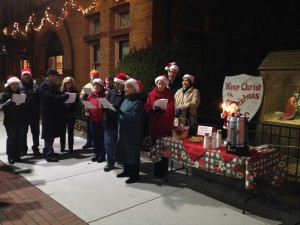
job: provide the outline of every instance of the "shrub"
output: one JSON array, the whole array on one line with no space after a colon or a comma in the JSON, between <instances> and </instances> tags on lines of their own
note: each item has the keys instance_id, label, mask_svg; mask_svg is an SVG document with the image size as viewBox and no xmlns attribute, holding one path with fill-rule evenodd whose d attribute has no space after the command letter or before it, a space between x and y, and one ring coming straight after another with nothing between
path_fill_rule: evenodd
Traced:
<instances>
[{"instance_id":1,"label":"shrub","mask_svg":"<svg viewBox=\"0 0 300 225\"><path fill-rule=\"evenodd\" d=\"M179 67L179 77L181 77L185 74L188 73L196 77L196 86L200 86L200 84L203 80L203 76L201 76L204 72L205 59L203 50L199 50L199 48L195 48L189 47L182 45L176 45L169 47L165 45L149 45L144 48L140 49L135 49L131 50L129 54L125 56L117 67L115 72L124 72L130 76L134 78L142 81L146 93L150 92L154 86L154 81L156 77L163 74L167 74L164 68L168 63L173 61L177 63Z\"/></svg>"}]
</instances>

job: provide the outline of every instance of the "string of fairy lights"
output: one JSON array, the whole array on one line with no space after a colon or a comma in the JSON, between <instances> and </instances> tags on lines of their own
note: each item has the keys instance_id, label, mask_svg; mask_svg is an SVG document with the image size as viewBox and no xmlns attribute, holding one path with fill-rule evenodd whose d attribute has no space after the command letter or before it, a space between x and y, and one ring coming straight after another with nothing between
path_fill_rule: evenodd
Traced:
<instances>
[{"instance_id":1,"label":"string of fairy lights","mask_svg":"<svg viewBox=\"0 0 300 225\"><path fill-rule=\"evenodd\" d=\"M71 8L80 13L83 15L87 15L88 14L95 9L96 3L97 0L92 0L91 4L87 7L83 8L77 4L75 0L67 0L62 8L59 15L55 17L55 15L50 13L50 7L47 7L42 17L38 23L36 20L34 12L31 16L30 15L27 22L23 29L18 22L15 22L10 30L7 26L3 30L3 34L8 36L12 36L14 38L20 38L24 37L32 30L39 32L40 31L44 28L46 22L53 26L58 27L59 24L64 18L69 9Z\"/></svg>"}]
</instances>

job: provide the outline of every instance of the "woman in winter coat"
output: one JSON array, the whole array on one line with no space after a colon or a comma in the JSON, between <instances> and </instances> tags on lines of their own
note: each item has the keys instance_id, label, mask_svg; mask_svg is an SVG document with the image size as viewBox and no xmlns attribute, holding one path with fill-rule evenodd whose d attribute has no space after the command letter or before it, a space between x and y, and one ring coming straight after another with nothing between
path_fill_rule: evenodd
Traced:
<instances>
[{"instance_id":1,"label":"woman in winter coat","mask_svg":"<svg viewBox=\"0 0 300 225\"><path fill-rule=\"evenodd\" d=\"M176 117L181 117L185 118L189 120L190 126L196 126L197 124L197 109L200 104L200 94L199 90L194 88L193 86L194 82L194 76L187 74L183 76L182 81L182 88L178 90L175 94L175 106L176 110L175 113Z\"/></svg>"},{"instance_id":2,"label":"woman in winter coat","mask_svg":"<svg viewBox=\"0 0 300 225\"><path fill-rule=\"evenodd\" d=\"M146 112L150 116L149 130L149 134L152 139L153 144L157 138L162 137L166 135L170 135L174 124L175 111L174 100L174 96L172 92L168 87L169 81L166 76L163 75L156 78L155 81L156 86L153 91L150 92L144 107ZM168 158L162 157L160 162L154 164L155 167L153 175L160 177L164 177L168 169ZM162 109L159 107L154 106L155 101L160 99L167 99L168 101L166 109Z\"/></svg>"},{"instance_id":3,"label":"woman in winter coat","mask_svg":"<svg viewBox=\"0 0 300 225\"><path fill-rule=\"evenodd\" d=\"M146 113L150 116L149 130L149 134L154 140L158 138L166 135L170 135L174 124L175 110L173 93L166 87L169 85L169 81L166 76L163 75L156 78L155 81L156 86L148 95L147 100L144 106ZM155 101L160 99L167 99L168 103L166 109L163 109L158 106L154 106Z\"/></svg>"},{"instance_id":4,"label":"woman in winter coat","mask_svg":"<svg viewBox=\"0 0 300 225\"><path fill-rule=\"evenodd\" d=\"M93 87L94 89L93 93L88 96L88 100L91 104L95 106L97 108L91 109L85 108L85 112L86 111L89 113L90 119L90 125L92 137L94 154L93 158L91 160L94 162L98 161L96 162L100 163L105 161L105 155L106 153L104 143L104 134L103 121L104 111L100 106L99 99L104 98L105 98L105 83L102 79L98 78L97 78L93 80Z\"/></svg>"},{"instance_id":5,"label":"woman in winter coat","mask_svg":"<svg viewBox=\"0 0 300 225\"><path fill-rule=\"evenodd\" d=\"M120 108L119 113L120 113L118 129L118 140L116 152L116 160L124 164L123 172L117 175L118 178L125 177L130 177L126 181L126 183L134 183L140 180L139 172L140 160L140 152L143 121L144 111L143 103L141 99L140 92L142 91L143 87L140 81L130 78L125 83L125 98Z\"/></svg>"},{"instance_id":6,"label":"woman in winter coat","mask_svg":"<svg viewBox=\"0 0 300 225\"><path fill-rule=\"evenodd\" d=\"M6 152L8 159L9 164L13 164L18 161L22 161L20 157L23 145L23 141L25 129L25 119L24 114L25 108L25 104L16 105L16 103L12 101L13 97L13 94L20 94L20 90L19 88L20 84L20 80L15 76L10 75L8 78L7 82L5 86L5 90L0 101L1 107L4 111L4 118L3 123L5 127L7 135L6 148Z\"/></svg>"},{"instance_id":7,"label":"woman in winter coat","mask_svg":"<svg viewBox=\"0 0 300 225\"><path fill-rule=\"evenodd\" d=\"M61 92L64 93L75 93L76 97L75 102L71 103L64 103L62 118L63 122L63 130L62 135L60 138L61 152L64 152L65 150L66 134L66 130L68 130L68 143L69 151L73 153L74 137L74 129L76 117L76 110L79 102L78 97L77 91L75 88L74 84L74 80L73 78L68 76L63 79L61 88Z\"/></svg>"}]
</instances>

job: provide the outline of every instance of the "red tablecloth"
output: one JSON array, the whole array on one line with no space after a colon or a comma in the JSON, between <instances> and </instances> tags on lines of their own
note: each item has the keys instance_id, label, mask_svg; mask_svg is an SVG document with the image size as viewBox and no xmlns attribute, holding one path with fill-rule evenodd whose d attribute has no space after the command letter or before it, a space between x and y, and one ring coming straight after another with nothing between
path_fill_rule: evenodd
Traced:
<instances>
[{"instance_id":1,"label":"red tablecloth","mask_svg":"<svg viewBox=\"0 0 300 225\"><path fill-rule=\"evenodd\" d=\"M220 154L224 160L225 161L229 161L239 156L232 154L226 152L226 148L225 147L215 148L203 148L203 143L191 142L190 143L189 138L185 138L187 139L182 140L182 143L185 149L185 150L189 156L189 157L192 161L196 161L198 159L206 152L214 150L218 150L220 151L219 155ZM259 155L257 151L253 151L246 157L259 157Z\"/></svg>"},{"instance_id":2,"label":"red tablecloth","mask_svg":"<svg viewBox=\"0 0 300 225\"><path fill-rule=\"evenodd\" d=\"M256 184L256 179L265 179L271 182L272 185L277 186L285 182L286 166L285 160L279 152L273 149L268 149L261 151L254 150L247 156L243 156L243 157L231 154L227 154L225 148L217 149L204 149L202 144L190 142L189 139L181 140L175 139L171 137L165 137L157 140L151 152L151 157L153 161L159 161L161 157L166 157L178 163L185 164L185 165L200 169L213 173L225 176L245 180L245 188L250 189L254 188Z\"/></svg>"}]
</instances>

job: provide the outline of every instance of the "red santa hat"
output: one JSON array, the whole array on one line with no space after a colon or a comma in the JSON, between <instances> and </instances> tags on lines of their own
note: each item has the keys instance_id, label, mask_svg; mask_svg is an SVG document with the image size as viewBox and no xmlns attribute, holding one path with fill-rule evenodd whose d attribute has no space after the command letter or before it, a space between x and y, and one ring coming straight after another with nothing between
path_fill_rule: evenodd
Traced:
<instances>
[{"instance_id":1,"label":"red santa hat","mask_svg":"<svg viewBox=\"0 0 300 225\"><path fill-rule=\"evenodd\" d=\"M104 87L105 87L105 81L100 78L97 78L93 79L93 85L96 83Z\"/></svg>"},{"instance_id":2,"label":"red santa hat","mask_svg":"<svg viewBox=\"0 0 300 225\"><path fill-rule=\"evenodd\" d=\"M99 72L96 70L94 69L90 71L90 75L93 75L95 77L93 78L98 78L99 76Z\"/></svg>"},{"instance_id":3,"label":"red santa hat","mask_svg":"<svg viewBox=\"0 0 300 225\"><path fill-rule=\"evenodd\" d=\"M131 84L133 86L137 93L139 93L143 90L143 86L141 82L138 80L136 80L132 78L128 79L125 83L126 84Z\"/></svg>"},{"instance_id":4,"label":"red santa hat","mask_svg":"<svg viewBox=\"0 0 300 225\"><path fill-rule=\"evenodd\" d=\"M24 68L23 70L22 68L21 75L22 76L25 74L30 74L28 75L32 76L31 71L31 69L29 68Z\"/></svg>"},{"instance_id":5,"label":"red santa hat","mask_svg":"<svg viewBox=\"0 0 300 225\"><path fill-rule=\"evenodd\" d=\"M194 82L194 78L195 80L194 76L193 76L189 74L185 74L182 79L187 78L190 80L193 85Z\"/></svg>"},{"instance_id":6,"label":"red santa hat","mask_svg":"<svg viewBox=\"0 0 300 225\"><path fill-rule=\"evenodd\" d=\"M155 83L156 85L159 80L163 81L166 85L167 87L169 85L169 81L167 77L164 75L160 75L162 76L158 76L155 80Z\"/></svg>"},{"instance_id":7,"label":"red santa hat","mask_svg":"<svg viewBox=\"0 0 300 225\"><path fill-rule=\"evenodd\" d=\"M179 69L178 65L176 65L176 62L172 62L168 64L165 68L166 71L168 71L171 70L169 71L176 70L178 73Z\"/></svg>"},{"instance_id":8,"label":"red santa hat","mask_svg":"<svg viewBox=\"0 0 300 225\"><path fill-rule=\"evenodd\" d=\"M124 73L118 73L114 79L114 82L122 84L126 83L125 82L128 78L128 76Z\"/></svg>"},{"instance_id":9,"label":"red santa hat","mask_svg":"<svg viewBox=\"0 0 300 225\"><path fill-rule=\"evenodd\" d=\"M7 78L7 83L3 86L7 87L11 85L13 83L18 83L20 85L21 82L19 81L21 80L17 79L19 78L13 75L9 75Z\"/></svg>"}]
</instances>

